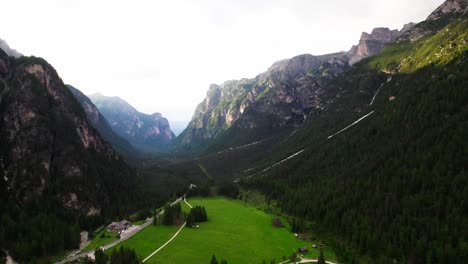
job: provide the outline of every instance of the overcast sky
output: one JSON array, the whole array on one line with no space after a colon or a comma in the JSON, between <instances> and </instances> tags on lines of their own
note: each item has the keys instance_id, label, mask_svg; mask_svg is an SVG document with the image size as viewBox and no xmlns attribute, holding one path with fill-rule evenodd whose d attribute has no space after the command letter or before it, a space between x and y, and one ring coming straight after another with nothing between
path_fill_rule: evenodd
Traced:
<instances>
[{"instance_id":1,"label":"overcast sky","mask_svg":"<svg viewBox=\"0 0 468 264\"><path fill-rule=\"evenodd\" d=\"M426 18L444 0L268 0L167 0L163 1L69 0L4 0L1 4L3 12L0 17L0 38L4 39L14 48L26 55L33 55L45 58L56 68L65 83L71 84L88 94L98 92L110 96L118 96L128 101L140 111L147 113L160 112L171 121L189 121L197 104L204 99L209 84L247 77L251 78L264 71L275 61L305 53L317 55L346 50L358 41L362 31L370 31L375 27L401 28L405 23L412 21L417 22Z\"/></svg>"}]
</instances>

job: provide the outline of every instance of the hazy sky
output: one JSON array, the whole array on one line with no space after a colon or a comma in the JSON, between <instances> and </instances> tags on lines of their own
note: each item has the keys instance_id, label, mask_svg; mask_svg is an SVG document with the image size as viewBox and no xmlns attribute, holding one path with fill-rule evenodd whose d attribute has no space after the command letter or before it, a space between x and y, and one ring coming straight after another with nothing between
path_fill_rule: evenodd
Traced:
<instances>
[{"instance_id":1,"label":"hazy sky","mask_svg":"<svg viewBox=\"0 0 468 264\"><path fill-rule=\"evenodd\" d=\"M417 22L426 18L443 0L269 0L167 0L163 1L69 0L3 0L0 21L0 38L4 39L14 48L26 55L35 55L47 59L57 70L65 83L71 84L88 94L96 92L111 96L117 95L128 101L139 110L147 113L160 112L171 121L189 121L196 106L205 96L209 84L247 77L251 78L264 71L275 61L305 53L317 55L345 50L357 43L362 31L369 31L375 27L401 28L405 23L412 21Z\"/></svg>"}]
</instances>

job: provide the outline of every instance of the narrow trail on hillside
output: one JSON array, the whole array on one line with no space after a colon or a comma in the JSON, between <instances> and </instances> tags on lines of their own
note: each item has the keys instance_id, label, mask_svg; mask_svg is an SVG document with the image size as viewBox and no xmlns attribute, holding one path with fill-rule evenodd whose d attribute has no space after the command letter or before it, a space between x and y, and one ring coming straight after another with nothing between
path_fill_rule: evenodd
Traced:
<instances>
[{"instance_id":1,"label":"narrow trail on hillside","mask_svg":"<svg viewBox=\"0 0 468 264\"><path fill-rule=\"evenodd\" d=\"M178 235L186 225L187 222L184 222L182 226L179 229L167 242L157 249L142 261L143 263L145 262L152 257L161 250L165 247L177 237ZM193 208L187 201L185 197L184 196L183 201L191 208Z\"/></svg>"},{"instance_id":2,"label":"narrow trail on hillside","mask_svg":"<svg viewBox=\"0 0 468 264\"><path fill-rule=\"evenodd\" d=\"M260 140L262 141L257 141L247 144L235 147L231 147L228 149L222 150L218 152L217 153L217 154L221 154L229 151L236 150L248 147L264 142L266 140Z\"/></svg>"},{"instance_id":3,"label":"narrow trail on hillside","mask_svg":"<svg viewBox=\"0 0 468 264\"><path fill-rule=\"evenodd\" d=\"M386 83L382 83L375 93L374 94L374 95L369 105L372 106L377 96L384 85Z\"/></svg>"},{"instance_id":4,"label":"narrow trail on hillside","mask_svg":"<svg viewBox=\"0 0 468 264\"><path fill-rule=\"evenodd\" d=\"M336 133L332 135L328 136L328 139L330 139L339 134L347 130L363 120L375 112L373 111L371 111L371 112L367 114L355 121L350 125L341 130Z\"/></svg>"},{"instance_id":5,"label":"narrow trail on hillside","mask_svg":"<svg viewBox=\"0 0 468 264\"><path fill-rule=\"evenodd\" d=\"M246 178L248 179L258 174L266 171L282 163L287 161L288 160L293 158L298 155L299 155L307 149L308 148L305 148L300 151L295 153L280 161L264 169L263 170L249 176Z\"/></svg>"},{"instance_id":6,"label":"narrow trail on hillside","mask_svg":"<svg viewBox=\"0 0 468 264\"><path fill-rule=\"evenodd\" d=\"M248 176L247 175L247 179L249 179L254 176L261 173L265 172L276 166L289 160L299 155L309 148L310 147L307 147L297 152L278 162L260 171L255 173ZM363 116L355 121L350 125L332 135L328 136L327 140L330 139L343 132L354 126L374 113L374 111L371 111L371 112ZM246 172L251 170L254 168L252 168L245 171L243 172ZM382 84L381 88L384 85ZM379 92L377 91L376 95ZM370 102L373 103L373 102L374 101ZM376 96L375 94L374 97Z\"/></svg>"}]
</instances>

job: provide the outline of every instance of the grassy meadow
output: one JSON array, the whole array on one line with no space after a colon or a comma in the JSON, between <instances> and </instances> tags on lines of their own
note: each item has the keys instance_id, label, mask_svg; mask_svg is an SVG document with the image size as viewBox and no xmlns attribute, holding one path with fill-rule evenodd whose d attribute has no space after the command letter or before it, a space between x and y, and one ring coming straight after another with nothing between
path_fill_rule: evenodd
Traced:
<instances>
[{"instance_id":1,"label":"grassy meadow","mask_svg":"<svg viewBox=\"0 0 468 264\"><path fill-rule=\"evenodd\" d=\"M214 198L196 198L187 200L192 206L197 205L205 206L208 214L209 222L201 223L199 228L184 228L177 238L145 263L180 263L191 264L208 263L214 253L219 259L224 258L231 264L262 263L263 259L269 263L273 258L278 262L303 246L312 246L310 242L299 240L291 233L286 221L282 220L285 227L279 228L273 226L271 221L277 217L265 213L238 200L232 200L220 197ZM318 254L317 249L311 249L306 257L315 258ZM325 256L330 260L335 259L334 253L325 250ZM135 248L138 253L142 251L138 247L129 243L127 245ZM182 209L187 209L182 201Z\"/></svg>"}]
</instances>

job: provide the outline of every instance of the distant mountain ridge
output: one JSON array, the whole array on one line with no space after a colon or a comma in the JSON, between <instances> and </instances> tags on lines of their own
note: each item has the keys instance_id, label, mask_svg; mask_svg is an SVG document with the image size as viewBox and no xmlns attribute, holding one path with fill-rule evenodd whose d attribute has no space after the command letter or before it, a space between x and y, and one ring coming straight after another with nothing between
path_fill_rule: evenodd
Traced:
<instances>
[{"instance_id":1,"label":"distant mountain ridge","mask_svg":"<svg viewBox=\"0 0 468 264\"><path fill-rule=\"evenodd\" d=\"M107 120L114 131L129 142L136 148L145 152L156 152L166 150L172 140L175 136L170 127L169 121L159 113L155 113L150 115L145 114L138 111L132 106L124 100L118 97L109 97L98 93L88 96L91 100L98 108Z\"/></svg>"}]
</instances>

